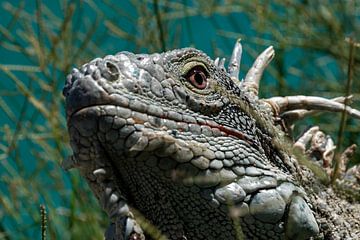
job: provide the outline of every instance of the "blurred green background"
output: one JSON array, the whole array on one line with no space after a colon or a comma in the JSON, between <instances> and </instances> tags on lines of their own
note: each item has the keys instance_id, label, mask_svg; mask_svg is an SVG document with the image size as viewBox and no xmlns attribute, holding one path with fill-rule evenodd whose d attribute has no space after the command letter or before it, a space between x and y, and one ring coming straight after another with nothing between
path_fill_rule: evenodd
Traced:
<instances>
[{"instance_id":1,"label":"blurred green background","mask_svg":"<svg viewBox=\"0 0 360 240\"><path fill-rule=\"evenodd\" d=\"M274 45L276 56L266 72L260 88L260 97L268 97L278 95L313 95L331 98L345 94L349 66L353 73L351 91L354 97L352 106L360 109L360 50L356 42L351 52L348 38L360 43L360 0L285 0L197 1L183 0L173 1L151 0L102 1L82 0L18 1L1 1L0 38L0 239L39 239L41 235L40 204L45 205L47 213L47 239L101 239L107 224L107 220L89 189L76 170L66 172L60 168L61 161L72 152L69 147L64 112L64 99L61 92L66 75L74 66L80 66L92 59L121 51L141 52L150 53L190 46L203 50L211 57L229 57L236 39L241 37L243 46L242 78L257 55L269 45ZM297 127L298 133L310 125L320 124L322 130L331 135L341 150L353 143L360 143L360 122L348 118L341 142L338 141L341 114L328 113L300 122ZM360 161L359 151L350 164ZM354 63L349 65L350 51L353 55Z\"/></svg>"}]
</instances>

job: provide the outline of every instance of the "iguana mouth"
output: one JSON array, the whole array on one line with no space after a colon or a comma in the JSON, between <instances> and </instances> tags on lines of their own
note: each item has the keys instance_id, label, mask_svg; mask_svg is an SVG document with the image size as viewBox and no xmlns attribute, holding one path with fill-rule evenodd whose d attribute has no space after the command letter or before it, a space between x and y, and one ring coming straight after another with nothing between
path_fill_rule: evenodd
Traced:
<instances>
[{"instance_id":1,"label":"iguana mouth","mask_svg":"<svg viewBox=\"0 0 360 240\"><path fill-rule=\"evenodd\" d=\"M162 110L162 113L155 114L154 115L155 111L150 112L148 111L142 112L134 110L129 107L124 107L124 105L99 104L86 107L76 111L68 118L68 122L74 114L80 113L92 108L106 108L111 107L116 108L116 112L124 114L122 117L125 119L128 118L132 118L135 124L144 124L149 127L153 128L157 128L163 130L176 130L182 132L187 132L189 131L195 134L199 134L201 133L207 135L211 130L212 136L230 136L243 141L250 145L250 146L258 150L258 147L254 141L244 133L236 129L227 126L221 125L211 120L206 120L198 118L195 123L193 120L192 122L184 120L182 121L171 116L171 113ZM193 128L200 129L195 132Z\"/></svg>"}]
</instances>

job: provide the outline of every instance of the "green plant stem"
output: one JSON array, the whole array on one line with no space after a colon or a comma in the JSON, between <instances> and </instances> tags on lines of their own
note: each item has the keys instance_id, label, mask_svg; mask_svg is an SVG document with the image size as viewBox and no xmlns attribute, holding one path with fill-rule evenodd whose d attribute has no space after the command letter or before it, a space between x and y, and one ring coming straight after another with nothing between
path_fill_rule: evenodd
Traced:
<instances>
[{"instance_id":1,"label":"green plant stem","mask_svg":"<svg viewBox=\"0 0 360 240\"><path fill-rule=\"evenodd\" d=\"M341 145L343 141L343 137L346 126L346 122L347 116L346 107L349 103L349 100L350 99L346 98L344 104L345 106L341 116L340 128L338 134L338 150L336 155L335 160L334 172L331 181L333 185L338 177L341 163L340 164L341 158L341 149L342 151ZM346 87L345 96L349 96L351 94L351 90L353 75L354 60L354 56L355 44L351 37L349 40L350 47L349 45L349 56L347 74L347 80Z\"/></svg>"},{"instance_id":2,"label":"green plant stem","mask_svg":"<svg viewBox=\"0 0 360 240\"><path fill-rule=\"evenodd\" d=\"M163 52L166 51L166 45L164 35L162 23L161 16L159 11L158 0L153 0L154 10L157 22L159 32L159 36L162 50Z\"/></svg>"}]
</instances>

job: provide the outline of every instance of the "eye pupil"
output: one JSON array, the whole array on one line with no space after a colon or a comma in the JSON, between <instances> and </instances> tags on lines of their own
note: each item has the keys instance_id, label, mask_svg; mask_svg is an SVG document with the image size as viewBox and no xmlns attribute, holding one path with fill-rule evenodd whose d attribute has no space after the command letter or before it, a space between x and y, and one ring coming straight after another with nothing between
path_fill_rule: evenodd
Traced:
<instances>
[{"instance_id":1,"label":"eye pupil","mask_svg":"<svg viewBox=\"0 0 360 240\"><path fill-rule=\"evenodd\" d=\"M195 76L194 76L196 83L198 83L200 86L203 82L204 80L204 75L203 75L200 73L195 73Z\"/></svg>"}]
</instances>

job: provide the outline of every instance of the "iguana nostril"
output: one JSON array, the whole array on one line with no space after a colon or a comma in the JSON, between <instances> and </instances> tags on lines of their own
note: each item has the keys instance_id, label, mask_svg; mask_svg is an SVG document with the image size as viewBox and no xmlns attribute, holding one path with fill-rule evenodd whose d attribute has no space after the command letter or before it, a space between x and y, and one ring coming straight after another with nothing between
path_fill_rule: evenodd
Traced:
<instances>
[{"instance_id":1,"label":"iguana nostril","mask_svg":"<svg viewBox=\"0 0 360 240\"><path fill-rule=\"evenodd\" d=\"M119 71L118 67L113 63L108 61L105 64L105 65L107 69L107 71L102 74L104 74L109 75L109 79L115 81L113 80L117 80L119 77Z\"/></svg>"}]
</instances>

